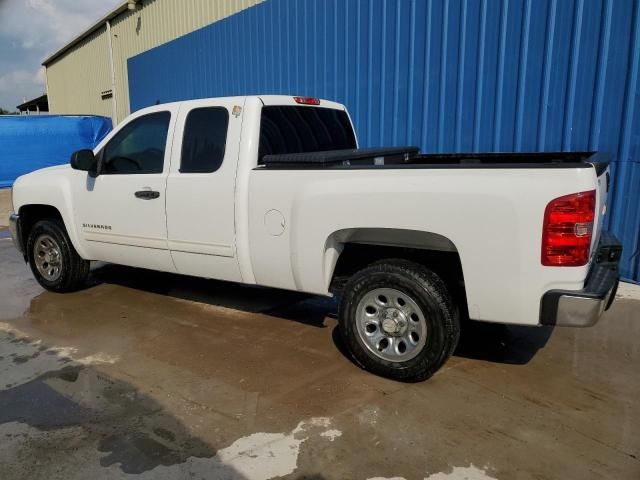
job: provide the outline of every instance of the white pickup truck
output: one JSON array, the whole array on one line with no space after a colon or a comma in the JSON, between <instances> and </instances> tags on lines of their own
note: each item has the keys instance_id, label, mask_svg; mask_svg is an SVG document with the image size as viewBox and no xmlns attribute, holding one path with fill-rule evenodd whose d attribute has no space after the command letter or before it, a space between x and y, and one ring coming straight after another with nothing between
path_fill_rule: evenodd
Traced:
<instances>
[{"instance_id":1,"label":"white pickup truck","mask_svg":"<svg viewBox=\"0 0 640 480\"><path fill-rule=\"evenodd\" d=\"M528 325L588 326L594 324L613 300L618 281L619 242L601 229L609 184L608 166L591 153L489 154L420 155L416 148L359 149L350 118L344 105L308 97L253 96L196 100L154 106L133 113L93 150L74 152L69 166L47 168L18 178L13 188L14 213L10 220L14 241L43 288L62 293L81 288L89 274L89 261L97 260L161 271L340 297L339 320L340 330L356 362L372 372L408 382L429 378L452 354L459 338L461 319Z\"/></svg>"}]
</instances>

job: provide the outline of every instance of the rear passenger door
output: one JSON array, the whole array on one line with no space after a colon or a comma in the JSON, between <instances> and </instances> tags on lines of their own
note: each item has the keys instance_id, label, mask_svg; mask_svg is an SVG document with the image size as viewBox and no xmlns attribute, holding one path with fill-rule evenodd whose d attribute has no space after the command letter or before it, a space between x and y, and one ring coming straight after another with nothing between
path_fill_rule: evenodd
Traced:
<instances>
[{"instance_id":1,"label":"rear passenger door","mask_svg":"<svg viewBox=\"0 0 640 480\"><path fill-rule=\"evenodd\" d=\"M168 244L176 268L179 273L203 277L234 281L242 281L236 256L234 219L235 211L235 181L241 125L242 99L209 100L186 102L181 108L174 138L171 168L167 181L166 199Z\"/></svg>"}]
</instances>

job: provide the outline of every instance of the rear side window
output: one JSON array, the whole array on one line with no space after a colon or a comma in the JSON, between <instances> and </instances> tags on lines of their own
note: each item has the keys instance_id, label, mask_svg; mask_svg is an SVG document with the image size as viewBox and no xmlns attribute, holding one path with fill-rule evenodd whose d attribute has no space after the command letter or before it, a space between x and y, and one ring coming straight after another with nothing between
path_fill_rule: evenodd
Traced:
<instances>
[{"instance_id":1,"label":"rear side window","mask_svg":"<svg viewBox=\"0 0 640 480\"><path fill-rule=\"evenodd\" d=\"M262 164L263 155L276 154L302 153L356 148L356 142L352 127L346 111L317 107L287 106L266 106L262 108L259 153L259 164Z\"/></svg>"},{"instance_id":2,"label":"rear side window","mask_svg":"<svg viewBox=\"0 0 640 480\"><path fill-rule=\"evenodd\" d=\"M220 107L195 108L187 115L182 146L180 173L211 173L219 169L223 161L225 150L229 116L226 108Z\"/></svg>"}]
</instances>

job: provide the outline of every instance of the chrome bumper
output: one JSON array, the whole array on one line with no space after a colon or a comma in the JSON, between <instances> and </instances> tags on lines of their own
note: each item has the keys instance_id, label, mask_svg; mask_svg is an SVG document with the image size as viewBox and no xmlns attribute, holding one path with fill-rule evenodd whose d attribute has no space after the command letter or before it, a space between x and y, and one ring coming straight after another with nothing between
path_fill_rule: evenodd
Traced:
<instances>
[{"instance_id":1,"label":"chrome bumper","mask_svg":"<svg viewBox=\"0 0 640 480\"><path fill-rule=\"evenodd\" d=\"M587 327L595 325L601 316L611 305L615 297L619 282L619 271L618 266L622 250L621 244L613 235L603 231L597 253L583 289L578 291L564 290L551 290L543 296L541 304L541 315L540 324L549 325L579 327Z\"/></svg>"},{"instance_id":2,"label":"chrome bumper","mask_svg":"<svg viewBox=\"0 0 640 480\"><path fill-rule=\"evenodd\" d=\"M21 240L20 230L19 215L12 213L9 218L9 230L15 246L20 252L24 252L23 251Z\"/></svg>"}]
</instances>

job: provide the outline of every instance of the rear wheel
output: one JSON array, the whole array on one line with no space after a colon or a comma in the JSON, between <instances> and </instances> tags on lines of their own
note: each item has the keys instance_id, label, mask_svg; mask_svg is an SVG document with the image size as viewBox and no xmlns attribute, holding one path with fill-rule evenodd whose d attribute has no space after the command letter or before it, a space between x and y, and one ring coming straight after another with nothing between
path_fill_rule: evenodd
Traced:
<instances>
[{"instance_id":1,"label":"rear wheel","mask_svg":"<svg viewBox=\"0 0 640 480\"><path fill-rule=\"evenodd\" d=\"M459 320L445 285L438 275L421 265L405 260L386 260L372 265L356 273L346 284L340 307L340 327L346 344L357 363L373 373L403 381L418 381L427 379L439 369L454 351L459 337Z\"/></svg>"},{"instance_id":2,"label":"rear wheel","mask_svg":"<svg viewBox=\"0 0 640 480\"><path fill-rule=\"evenodd\" d=\"M54 219L38 221L30 231L27 243L27 255L31 269L36 279L41 286L48 290L56 292L68 292L78 290L85 285L89 272L89 262L82 259L75 250L61 221Z\"/></svg>"}]
</instances>

